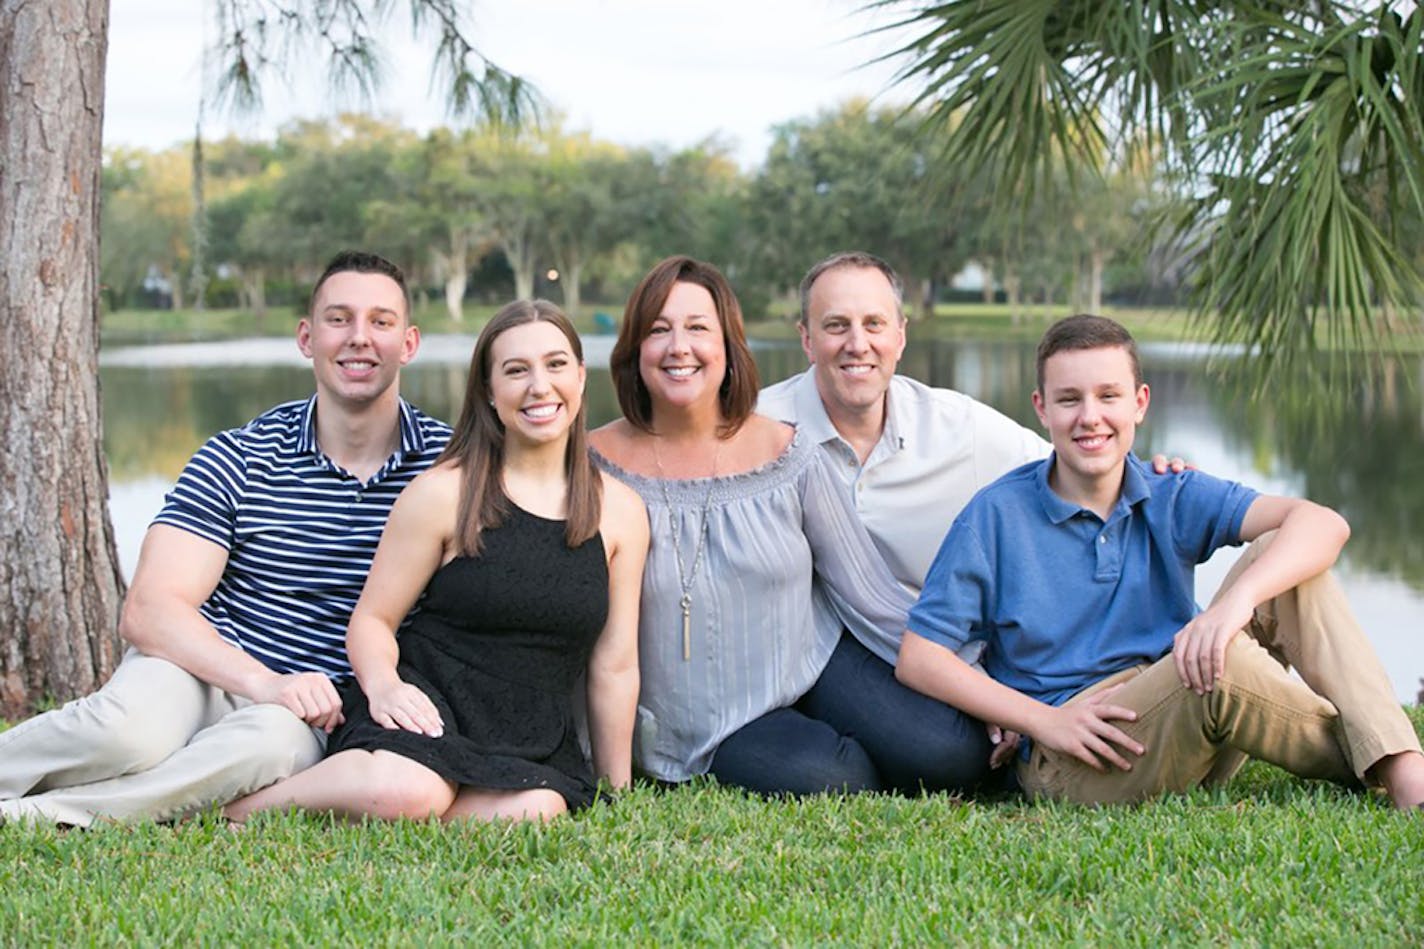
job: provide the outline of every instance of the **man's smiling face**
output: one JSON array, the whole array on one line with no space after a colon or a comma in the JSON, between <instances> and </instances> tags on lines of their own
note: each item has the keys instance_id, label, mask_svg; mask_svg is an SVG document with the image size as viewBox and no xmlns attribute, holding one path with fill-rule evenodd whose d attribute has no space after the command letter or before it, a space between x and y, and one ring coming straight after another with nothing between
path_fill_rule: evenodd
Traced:
<instances>
[{"instance_id":1,"label":"man's smiling face","mask_svg":"<svg viewBox=\"0 0 1424 949\"><path fill-rule=\"evenodd\" d=\"M890 281L876 268L850 265L832 268L818 276L809 291L806 323L801 328L802 346L813 366L818 391L832 421L879 411L906 343L905 325Z\"/></svg>"}]
</instances>

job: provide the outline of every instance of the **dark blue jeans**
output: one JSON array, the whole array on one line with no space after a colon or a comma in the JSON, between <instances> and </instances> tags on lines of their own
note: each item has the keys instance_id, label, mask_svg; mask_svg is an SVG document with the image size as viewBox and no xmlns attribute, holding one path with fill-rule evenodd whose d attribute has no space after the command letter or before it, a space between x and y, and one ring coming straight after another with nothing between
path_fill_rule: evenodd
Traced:
<instances>
[{"instance_id":1,"label":"dark blue jeans","mask_svg":"<svg viewBox=\"0 0 1424 949\"><path fill-rule=\"evenodd\" d=\"M887 790L908 794L930 791L974 789L986 776L991 747L983 724L949 706L909 689L895 680L893 668L868 651L850 634L845 632L816 685L792 707L773 710L729 736L716 751L709 772L720 781L759 793L801 795L825 792Z\"/></svg>"}]
</instances>

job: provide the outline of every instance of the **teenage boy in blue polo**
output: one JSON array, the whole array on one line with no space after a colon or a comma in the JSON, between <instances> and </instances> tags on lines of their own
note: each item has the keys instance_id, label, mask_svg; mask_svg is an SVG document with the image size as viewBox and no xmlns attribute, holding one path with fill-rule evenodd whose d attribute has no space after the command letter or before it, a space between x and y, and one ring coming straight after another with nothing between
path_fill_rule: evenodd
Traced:
<instances>
[{"instance_id":1,"label":"teenage boy in blue polo","mask_svg":"<svg viewBox=\"0 0 1424 949\"><path fill-rule=\"evenodd\" d=\"M1016 763L1019 782L1030 795L1089 803L1126 802L1228 778L1246 755L1268 760L1300 776L1381 785L1400 809L1424 803L1424 761L1418 738L1394 696L1385 672L1328 572L1350 532L1339 514L1305 500L1271 496L1194 471L1157 476L1129 453L1149 402L1133 339L1122 326L1101 317L1075 316L1051 326L1039 346L1033 404L1053 443L1053 455L1013 471L979 493L957 519L932 566L898 654L897 676L912 688L1033 739L1030 754ZM1254 541L1207 610L1199 611L1193 600L1193 569L1219 547ZM963 663L952 651L972 639L985 639L987 677Z\"/></svg>"},{"instance_id":2,"label":"teenage boy in blue polo","mask_svg":"<svg viewBox=\"0 0 1424 949\"><path fill-rule=\"evenodd\" d=\"M334 681L350 676L343 635L391 507L403 487L435 460L449 438L449 428L399 399L398 375L420 346L403 274L395 265L373 254L345 252L334 259L315 285L309 314L297 326L297 345L313 365L317 393L309 399L280 405L241 427L212 437L189 462L146 535L120 621L120 633L133 647L101 690L0 733L0 817L88 826L96 817L173 819L259 789L317 761L342 711Z\"/></svg>"}]
</instances>

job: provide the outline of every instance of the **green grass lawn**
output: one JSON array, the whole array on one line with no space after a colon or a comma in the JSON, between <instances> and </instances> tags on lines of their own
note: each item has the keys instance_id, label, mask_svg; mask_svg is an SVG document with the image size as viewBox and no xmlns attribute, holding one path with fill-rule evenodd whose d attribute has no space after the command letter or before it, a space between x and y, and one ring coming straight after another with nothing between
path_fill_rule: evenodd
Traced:
<instances>
[{"instance_id":1,"label":"green grass lawn","mask_svg":"<svg viewBox=\"0 0 1424 949\"><path fill-rule=\"evenodd\" d=\"M773 945L918 943L1159 945L1165 943L1378 946L1420 945L1424 920L1424 815L1399 816L1377 798L1295 778L1253 762L1226 788L1115 810L1029 804L1015 798L968 800L879 796L767 802L703 782L667 791L641 786L615 802L548 825L343 825L303 815L266 815L237 832L207 817L181 826L108 825L85 832L0 826L0 944L168 944L663 943Z\"/></svg>"}]
</instances>

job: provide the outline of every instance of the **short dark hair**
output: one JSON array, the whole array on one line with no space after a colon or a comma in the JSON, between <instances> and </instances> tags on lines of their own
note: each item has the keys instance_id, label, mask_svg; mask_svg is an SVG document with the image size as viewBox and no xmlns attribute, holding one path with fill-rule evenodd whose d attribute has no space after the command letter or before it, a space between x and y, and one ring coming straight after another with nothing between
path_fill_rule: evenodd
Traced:
<instances>
[{"instance_id":1,"label":"short dark hair","mask_svg":"<svg viewBox=\"0 0 1424 949\"><path fill-rule=\"evenodd\" d=\"M1045 332L1038 345L1036 355L1036 375L1038 392L1043 393L1045 362L1058 352L1118 347L1124 349L1130 357L1135 387L1143 384L1140 360L1135 340L1124 326L1111 319L1089 314L1077 314L1056 322Z\"/></svg>"},{"instance_id":2,"label":"short dark hair","mask_svg":"<svg viewBox=\"0 0 1424 949\"><path fill-rule=\"evenodd\" d=\"M405 305L407 320L411 315L411 300L404 272L394 263L375 253L348 249L341 251L332 258L314 285L308 304L309 311L314 305L321 287L331 277L339 273L350 272L384 275L393 280L400 288Z\"/></svg>"},{"instance_id":3,"label":"short dark hair","mask_svg":"<svg viewBox=\"0 0 1424 949\"><path fill-rule=\"evenodd\" d=\"M813 266L802 279L799 289L800 312L799 323L804 326L808 321L811 289L816 280L828 271L844 268L864 268L878 270L885 276L891 287L895 300L897 317L904 321L902 280L891 266L881 258L868 252L852 250L839 252L824 258Z\"/></svg>"},{"instance_id":4,"label":"short dark hair","mask_svg":"<svg viewBox=\"0 0 1424 949\"><path fill-rule=\"evenodd\" d=\"M662 260L640 281L627 302L620 331L610 356L610 370L621 410L631 425L645 432L652 432L651 397L639 369L639 350L659 315L674 285L680 281L705 288L712 298L723 334L727 371L719 389L719 405L724 421L723 438L736 432L755 409L760 386L757 367L748 345L740 306L730 284L722 273L711 264L679 254Z\"/></svg>"}]
</instances>

